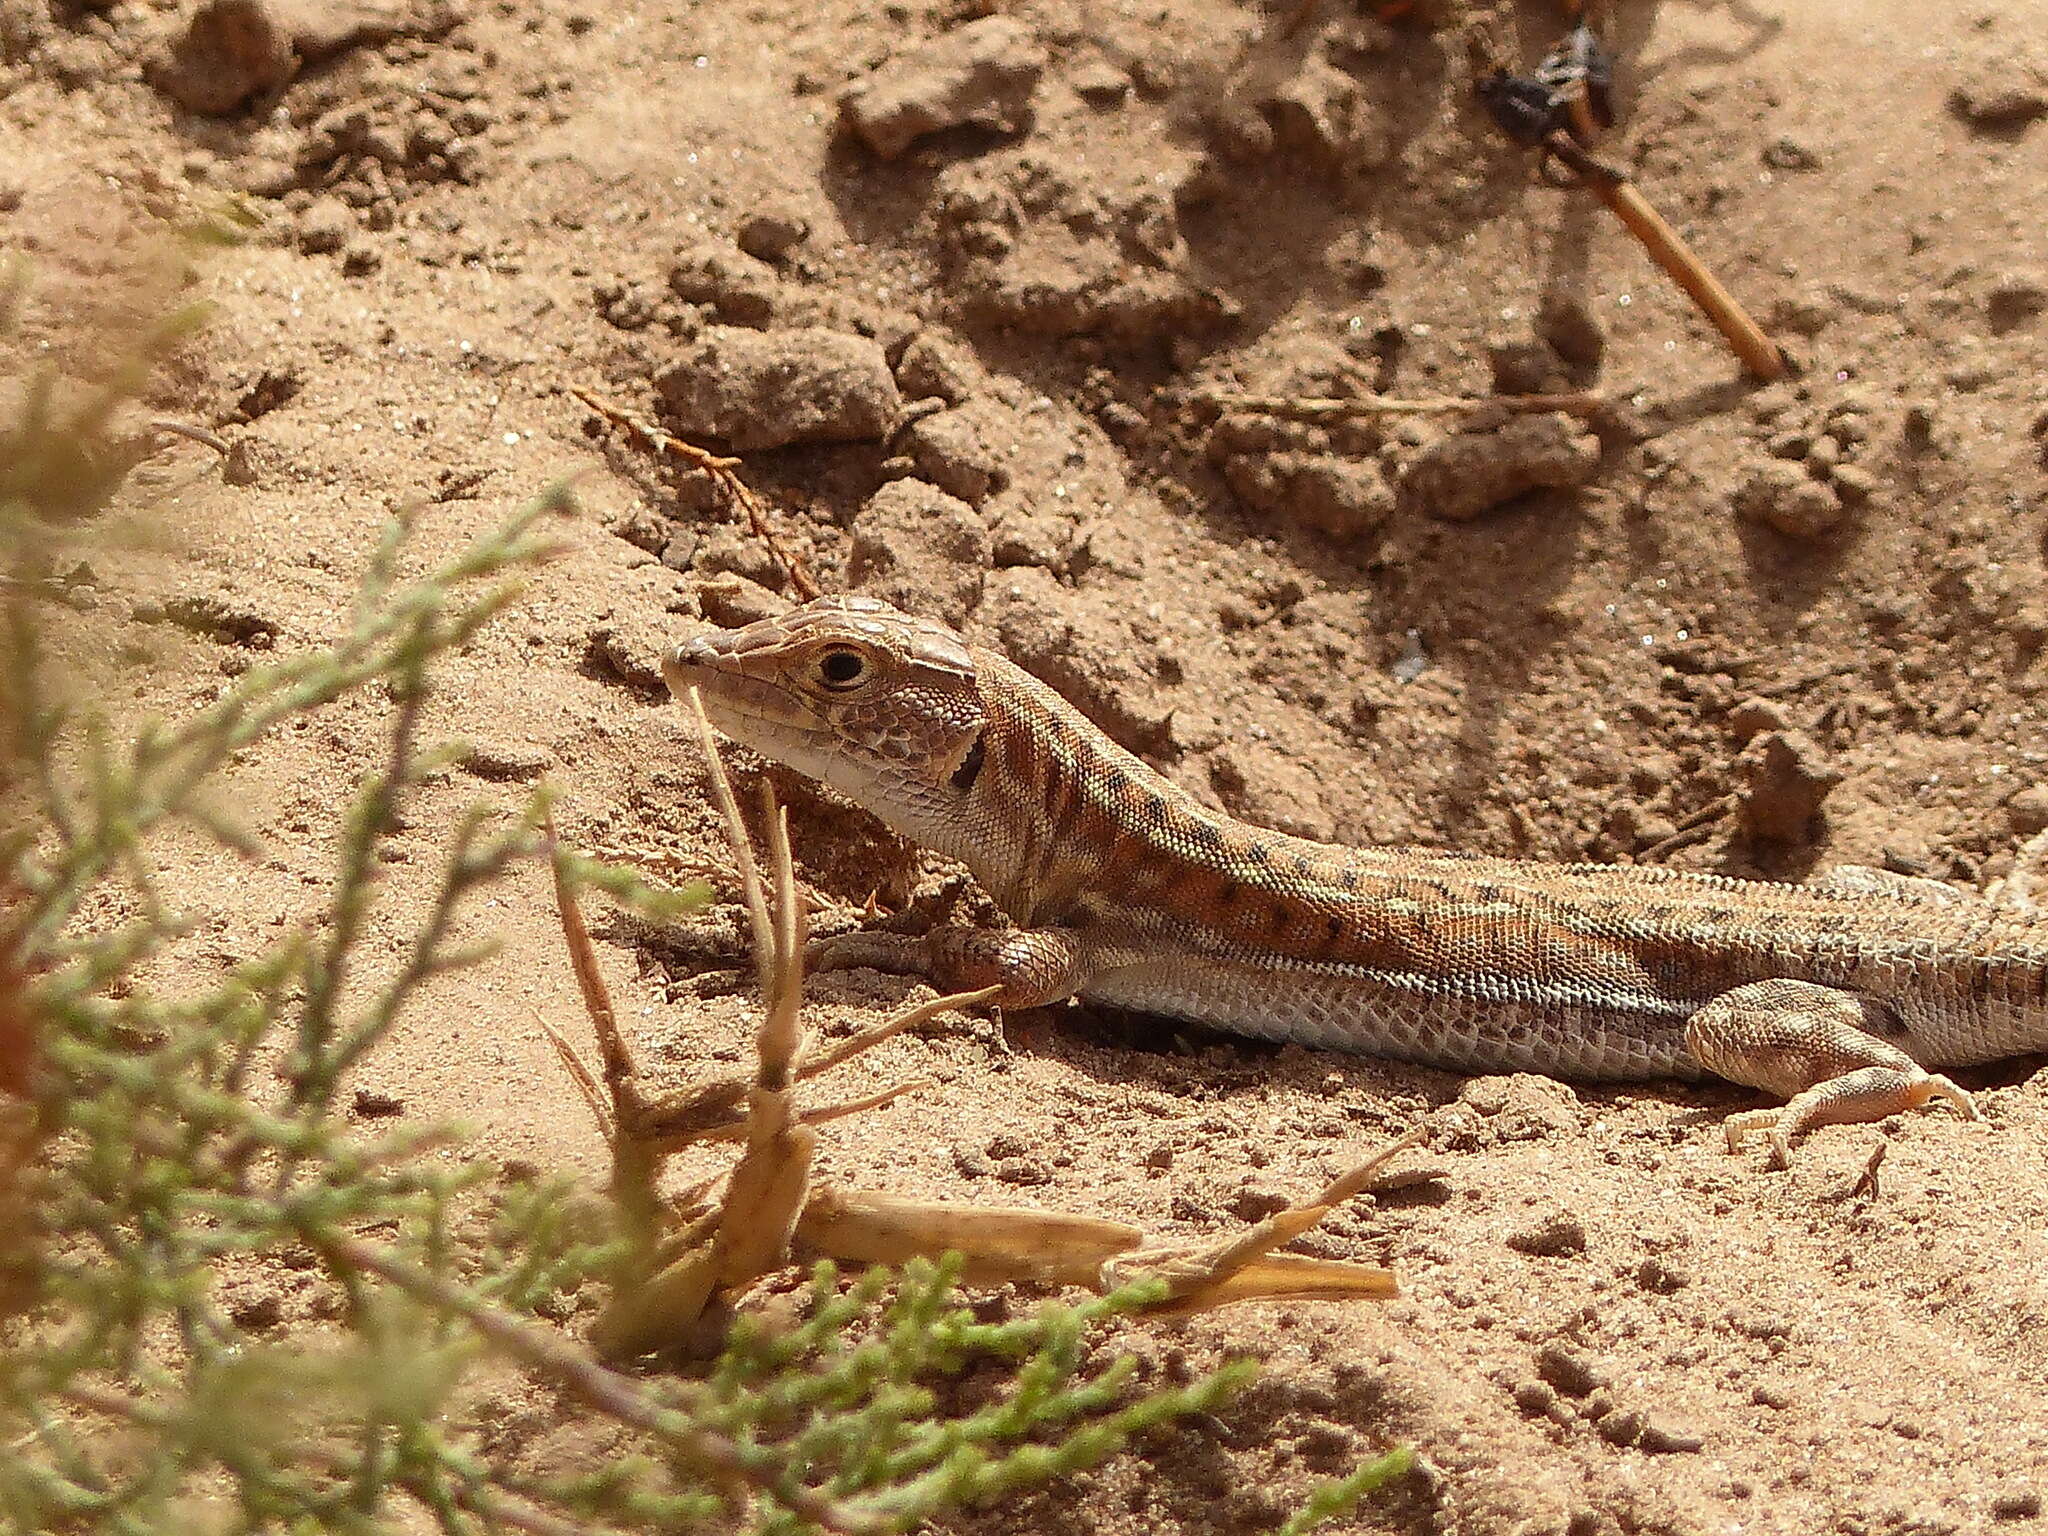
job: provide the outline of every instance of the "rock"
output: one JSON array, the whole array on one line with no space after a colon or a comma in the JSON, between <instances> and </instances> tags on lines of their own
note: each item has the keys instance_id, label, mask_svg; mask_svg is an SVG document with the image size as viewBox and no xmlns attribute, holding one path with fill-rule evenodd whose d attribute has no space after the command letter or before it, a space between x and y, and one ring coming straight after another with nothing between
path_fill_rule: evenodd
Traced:
<instances>
[{"instance_id":1,"label":"rock","mask_svg":"<svg viewBox=\"0 0 2048 1536\"><path fill-rule=\"evenodd\" d=\"M357 221L351 210L336 197L322 196L314 198L296 219L296 243L304 254L330 254L340 251L356 231Z\"/></svg>"},{"instance_id":2,"label":"rock","mask_svg":"<svg viewBox=\"0 0 2048 1536\"><path fill-rule=\"evenodd\" d=\"M911 399L937 397L957 405L979 391L987 377L967 347L937 331L925 330L912 337L905 346L895 371L903 393Z\"/></svg>"},{"instance_id":3,"label":"rock","mask_svg":"<svg viewBox=\"0 0 2048 1536\"><path fill-rule=\"evenodd\" d=\"M1859 504L1870 500L1880 490L1882 482L1875 473L1857 464L1836 464L1830 473L1830 482L1842 504Z\"/></svg>"},{"instance_id":4,"label":"rock","mask_svg":"<svg viewBox=\"0 0 2048 1536\"><path fill-rule=\"evenodd\" d=\"M1080 65L1074 72L1069 82L1076 93L1089 105L1099 108L1115 107L1127 97L1131 88L1131 81L1125 72L1104 59L1096 58Z\"/></svg>"},{"instance_id":5,"label":"rock","mask_svg":"<svg viewBox=\"0 0 2048 1536\"><path fill-rule=\"evenodd\" d=\"M213 116L230 115L252 100L278 92L292 79L299 65L292 46L289 24L267 0L208 0L192 14L183 31L145 71L151 84L191 112Z\"/></svg>"},{"instance_id":6,"label":"rock","mask_svg":"<svg viewBox=\"0 0 2048 1536\"><path fill-rule=\"evenodd\" d=\"M1534 322L1535 334L1552 348L1565 362L1578 369L1597 370L1603 360L1606 341L1604 328L1589 305L1577 295L1552 290L1544 295Z\"/></svg>"},{"instance_id":7,"label":"rock","mask_svg":"<svg viewBox=\"0 0 2048 1536\"><path fill-rule=\"evenodd\" d=\"M221 117L283 90L304 66L317 64L353 48L381 43L402 36L433 36L450 30L462 17L453 6L430 0L204 0L170 42L144 66L149 82L188 110Z\"/></svg>"},{"instance_id":8,"label":"rock","mask_svg":"<svg viewBox=\"0 0 2048 1536\"><path fill-rule=\"evenodd\" d=\"M990 538L982 519L964 502L920 480L906 479L886 483L870 498L853 520L848 579L851 588L911 611L928 614L957 627L980 605L984 575L991 562Z\"/></svg>"},{"instance_id":9,"label":"rock","mask_svg":"<svg viewBox=\"0 0 2048 1536\"><path fill-rule=\"evenodd\" d=\"M1278 145L1301 153L1325 170L1350 175L1372 171L1386 164L1394 155L1395 141L1386 113L1367 95L1354 75L1312 55L1274 93L1260 102Z\"/></svg>"},{"instance_id":10,"label":"rock","mask_svg":"<svg viewBox=\"0 0 2048 1536\"><path fill-rule=\"evenodd\" d=\"M766 327L773 315L780 289L779 278L762 260L711 241L681 249L668 274L669 287L681 300L710 306L720 319L731 324L757 328Z\"/></svg>"},{"instance_id":11,"label":"rock","mask_svg":"<svg viewBox=\"0 0 2048 1536\"><path fill-rule=\"evenodd\" d=\"M1583 1253L1587 1245L1587 1235L1583 1223L1575 1216L1560 1212L1546 1217L1531 1227L1514 1232L1505 1240L1509 1248L1532 1256L1553 1257L1568 1257ZM1554 1382L1562 1390L1567 1390L1560 1382Z\"/></svg>"},{"instance_id":12,"label":"rock","mask_svg":"<svg viewBox=\"0 0 2048 1536\"><path fill-rule=\"evenodd\" d=\"M741 328L711 327L703 330L678 360L653 379L673 429L685 437L710 437L743 452L801 442L876 440L886 435L901 409L901 399L881 346L866 338L821 328L802 328L766 333Z\"/></svg>"},{"instance_id":13,"label":"rock","mask_svg":"<svg viewBox=\"0 0 2048 1536\"><path fill-rule=\"evenodd\" d=\"M1306 526L1338 540L1355 540L1378 530L1395 510L1396 498L1377 462L1297 451L1243 454L1224 460L1224 476L1234 492L1250 507L1277 521Z\"/></svg>"},{"instance_id":14,"label":"rock","mask_svg":"<svg viewBox=\"0 0 2048 1536\"><path fill-rule=\"evenodd\" d=\"M1538 1376L1561 1394L1571 1397L1586 1397L1603 1385L1605 1378L1586 1358L1562 1344L1553 1341L1544 1345L1538 1352L1536 1366Z\"/></svg>"},{"instance_id":15,"label":"rock","mask_svg":"<svg viewBox=\"0 0 2048 1536\"><path fill-rule=\"evenodd\" d=\"M1737 514L1747 519L1763 522L1789 537L1811 540L1826 536L1842 522L1845 510L1838 495L1827 485L1812 479L1801 464L1775 458L1756 461L1732 500Z\"/></svg>"},{"instance_id":16,"label":"rock","mask_svg":"<svg viewBox=\"0 0 2048 1536\"><path fill-rule=\"evenodd\" d=\"M934 413L919 420L901 436L902 448L909 454L921 477L953 496L976 507L1008 482L994 441L1003 429L997 408L986 402L971 402L964 407Z\"/></svg>"},{"instance_id":17,"label":"rock","mask_svg":"<svg viewBox=\"0 0 2048 1536\"><path fill-rule=\"evenodd\" d=\"M1028 26L1010 16L988 16L961 26L887 63L847 89L840 99L842 119L881 159L896 159L921 135L974 123L1010 132L1025 120L1031 98L1048 58Z\"/></svg>"},{"instance_id":18,"label":"rock","mask_svg":"<svg viewBox=\"0 0 2048 1536\"><path fill-rule=\"evenodd\" d=\"M2002 136L2016 136L2048 113L2048 71L2033 60L2011 54L1979 60L1952 89L1948 102L1951 112L1977 132Z\"/></svg>"},{"instance_id":19,"label":"rock","mask_svg":"<svg viewBox=\"0 0 2048 1536\"><path fill-rule=\"evenodd\" d=\"M476 777L493 782L530 782L538 778L553 762L552 753L530 743L486 740L470 743L461 760L459 766Z\"/></svg>"},{"instance_id":20,"label":"rock","mask_svg":"<svg viewBox=\"0 0 2048 1536\"><path fill-rule=\"evenodd\" d=\"M1813 740L1800 731L1768 731L1755 738L1737 760L1737 771L1744 784L1739 796L1742 821L1752 836L1763 841L1790 844L1809 841L1815 820L1829 792L1844 779L1842 772L1829 762Z\"/></svg>"},{"instance_id":21,"label":"rock","mask_svg":"<svg viewBox=\"0 0 2048 1536\"><path fill-rule=\"evenodd\" d=\"M2008 822L2014 833L2023 837L2048 830L2048 786L2030 785L2018 790L2004 802Z\"/></svg>"},{"instance_id":22,"label":"rock","mask_svg":"<svg viewBox=\"0 0 2048 1536\"><path fill-rule=\"evenodd\" d=\"M791 606L789 600L738 574L723 574L701 583L696 590L700 608L707 620L722 627L739 628L763 618L774 617L787 612Z\"/></svg>"},{"instance_id":23,"label":"rock","mask_svg":"<svg viewBox=\"0 0 2048 1536\"><path fill-rule=\"evenodd\" d=\"M765 204L741 221L735 240L742 252L763 262L778 264L784 262L809 234L809 222L794 202L778 200Z\"/></svg>"},{"instance_id":24,"label":"rock","mask_svg":"<svg viewBox=\"0 0 2048 1536\"><path fill-rule=\"evenodd\" d=\"M1788 171L1809 171L1819 169L1823 163L1821 155L1809 147L1788 137L1780 137L1765 147L1761 157L1764 164L1773 169Z\"/></svg>"},{"instance_id":25,"label":"rock","mask_svg":"<svg viewBox=\"0 0 2048 1536\"><path fill-rule=\"evenodd\" d=\"M1492 431L1452 433L1423 448L1409 463L1402 479L1402 490L1429 515L1445 520L1466 521L1515 497L1539 488L1565 489L1585 484L1599 467L1599 440L1562 412L1514 417Z\"/></svg>"},{"instance_id":26,"label":"rock","mask_svg":"<svg viewBox=\"0 0 2048 1536\"><path fill-rule=\"evenodd\" d=\"M2027 323L2048 310L2048 283L2039 271L2022 271L2004 274L1995 280L1986 295L1986 314L1992 329L2001 332L2011 330Z\"/></svg>"},{"instance_id":27,"label":"rock","mask_svg":"<svg viewBox=\"0 0 2048 1536\"><path fill-rule=\"evenodd\" d=\"M1551 392L1563 388L1568 382L1563 376L1559 358L1547 343L1535 338L1506 336L1490 339L1486 347L1494 394L1523 395Z\"/></svg>"}]
</instances>

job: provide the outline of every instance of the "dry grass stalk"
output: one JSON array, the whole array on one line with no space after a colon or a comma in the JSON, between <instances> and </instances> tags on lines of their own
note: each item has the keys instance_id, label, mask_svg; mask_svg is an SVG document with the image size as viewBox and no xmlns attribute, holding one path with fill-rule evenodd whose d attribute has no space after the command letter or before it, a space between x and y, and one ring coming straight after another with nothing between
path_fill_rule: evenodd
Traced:
<instances>
[{"instance_id":1,"label":"dry grass stalk","mask_svg":"<svg viewBox=\"0 0 2048 1536\"><path fill-rule=\"evenodd\" d=\"M784 811L767 800L768 868L757 864L702 703L692 696L714 799L724 818L757 946L765 1006L752 1077L721 1079L652 1103L638 1097L636 1069L603 986L572 889L557 875L565 935L605 1060L606 1112L596 1078L554 1030L549 1033L613 1145L615 1180L639 1180L636 1203L660 1211L653 1185L668 1154L707 1139L743 1141L742 1155L712 1204L713 1180L664 1215L671 1232L651 1234L592 1335L600 1351L614 1358L646 1353L692 1337L703 1321L753 1282L793 1263L818 1259L897 1265L958 1251L969 1283L1032 1281L1108 1291L1137 1278L1165 1279L1161 1310L1188 1311L1257 1298L1370 1299L1395 1294L1395 1279L1386 1269L1273 1252L1355 1194L1379 1185L1386 1163L1417 1140L1414 1133L1379 1151L1314 1197L1221 1244L1192 1248L1156 1244L1132 1224L1083 1215L910 1199L883 1192L810 1186L819 1125L890 1102L919 1084L901 1083L863 1097L805 1111L795 1098L800 1085L943 1011L987 1000L993 989L935 999L907 1009L825 1050L807 1048L800 1017L805 930Z\"/></svg>"},{"instance_id":2,"label":"dry grass stalk","mask_svg":"<svg viewBox=\"0 0 2048 1536\"><path fill-rule=\"evenodd\" d=\"M788 551L774 532L761 501L735 472L741 459L717 455L637 419L579 387L569 386L570 393L602 418L625 431L638 445L659 457L671 459L709 475L743 512L751 530L782 568L794 592L805 602L821 595L821 590L800 561Z\"/></svg>"}]
</instances>

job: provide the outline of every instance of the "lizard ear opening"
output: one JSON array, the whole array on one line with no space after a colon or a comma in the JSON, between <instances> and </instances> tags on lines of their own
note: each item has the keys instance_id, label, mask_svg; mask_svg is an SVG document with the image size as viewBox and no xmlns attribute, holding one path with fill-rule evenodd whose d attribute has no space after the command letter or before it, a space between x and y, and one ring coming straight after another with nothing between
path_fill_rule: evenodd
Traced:
<instances>
[{"instance_id":1,"label":"lizard ear opening","mask_svg":"<svg viewBox=\"0 0 2048 1536\"><path fill-rule=\"evenodd\" d=\"M949 777L949 782L955 789L964 793L972 788L983 768L985 756L985 733L977 732L958 766Z\"/></svg>"}]
</instances>

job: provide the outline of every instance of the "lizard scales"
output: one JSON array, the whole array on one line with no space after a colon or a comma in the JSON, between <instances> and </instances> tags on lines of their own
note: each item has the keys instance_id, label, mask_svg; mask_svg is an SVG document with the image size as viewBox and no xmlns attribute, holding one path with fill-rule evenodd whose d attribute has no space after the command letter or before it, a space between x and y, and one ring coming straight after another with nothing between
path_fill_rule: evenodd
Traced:
<instances>
[{"instance_id":1,"label":"lizard scales","mask_svg":"<svg viewBox=\"0 0 2048 1536\"><path fill-rule=\"evenodd\" d=\"M1923 1070L2048 1050L2048 931L2020 910L1938 883L1852 867L1800 886L1636 866L1540 863L1411 847L1353 848L1315 843L1253 826L1204 805L1109 739L1064 698L996 653L867 598L826 598L785 617L685 642L667 664L673 688L700 687L713 720L726 734L845 793L903 834L966 865L1018 928L942 931L923 941L862 934L823 943L827 962L924 971L949 984L1000 982L1015 1007L1075 996L1245 1033L1477 1072L1525 1070L1587 1081L1730 1076L1787 1096L1837 1085L1803 1120L1865 1118L1934 1096L1968 1107L1960 1090ZM1857 1071L1888 1073L1881 1093L1846 1102L1876 1081L1841 1087Z\"/></svg>"}]
</instances>

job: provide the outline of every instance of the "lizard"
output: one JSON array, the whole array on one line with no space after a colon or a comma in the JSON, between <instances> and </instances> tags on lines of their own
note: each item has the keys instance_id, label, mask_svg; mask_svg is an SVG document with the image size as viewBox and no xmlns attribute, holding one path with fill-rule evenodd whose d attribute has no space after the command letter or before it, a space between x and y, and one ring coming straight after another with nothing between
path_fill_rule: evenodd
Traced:
<instances>
[{"instance_id":1,"label":"lizard","mask_svg":"<svg viewBox=\"0 0 2048 1536\"><path fill-rule=\"evenodd\" d=\"M865 930L812 941L810 963L922 975L949 992L995 987L994 1006L1025 1009L1073 998L1259 1036L1479 1074L1522 1071L1587 1082L1730 1079L1784 1102L1727 1117L1728 1149L1764 1133L1774 1167L1787 1165L1792 1141L1813 1125L1867 1121L1939 1102L1981 1119L1969 1093L1935 1070L2048 1051L2048 925L2032 918L2016 878L2002 897L1854 864L1796 884L1636 865L1552 863L1411 846L1340 847L1266 830L1209 807L1116 743L1047 683L939 623L858 595L819 598L787 614L683 640L662 662L676 697L695 692L722 734L841 793L914 842L965 865L1011 926L940 926L922 937Z\"/></svg>"}]
</instances>

